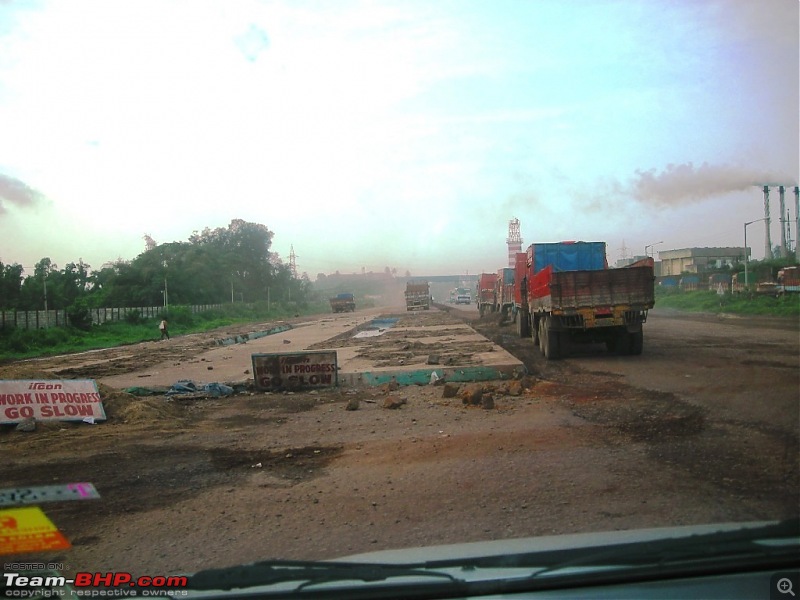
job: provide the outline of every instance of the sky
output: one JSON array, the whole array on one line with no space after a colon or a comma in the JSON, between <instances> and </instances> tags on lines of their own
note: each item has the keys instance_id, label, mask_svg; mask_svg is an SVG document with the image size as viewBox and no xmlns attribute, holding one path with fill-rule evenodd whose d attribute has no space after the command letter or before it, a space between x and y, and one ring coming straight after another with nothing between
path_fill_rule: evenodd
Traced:
<instances>
[{"instance_id":1,"label":"sky","mask_svg":"<svg viewBox=\"0 0 800 600\"><path fill-rule=\"evenodd\" d=\"M519 218L523 244L569 240L606 241L610 263L624 256L697 246L743 246L744 223L764 217L762 184L795 186L800 178L800 20L797 0L415 0L386 1L124 0L0 0L0 263L24 265L26 275L45 256L59 267L81 260L97 270L110 261L131 260L145 251L145 233L159 243L187 241L194 231L227 226L235 218L266 225L274 234L272 249L286 261L293 247L299 272L320 273L396 270L417 275L471 274L506 267L508 220ZM764 258L765 223L746 227L753 258ZM770 193L773 245L780 241L778 191ZM794 191L786 191L792 240L796 239Z\"/></svg>"}]
</instances>

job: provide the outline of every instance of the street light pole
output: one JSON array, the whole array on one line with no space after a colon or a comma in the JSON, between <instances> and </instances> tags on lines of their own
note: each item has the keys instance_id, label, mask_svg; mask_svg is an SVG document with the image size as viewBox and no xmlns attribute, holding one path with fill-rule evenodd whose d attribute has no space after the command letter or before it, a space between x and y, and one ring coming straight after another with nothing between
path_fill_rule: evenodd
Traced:
<instances>
[{"instance_id":1,"label":"street light pole","mask_svg":"<svg viewBox=\"0 0 800 600\"><path fill-rule=\"evenodd\" d=\"M44 297L44 302L45 324L45 328L49 327L49 314L48 309L47 290L47 286L46 282L47 280L47 274L46 272L43 279Z\"/></svg>"},{"instance_id":2,"label":"street light pole","mask_svg":"<svg viewBox=\"0 0 800 600\"><path fill-rule=\"evenodd\" d=\"M162 264L164 268L164 304L165 312L168 311L168 291L167 274L168 264L166 260L162 260Z\"/></svg>"},{"instance_id":3,"label":"street light pole","mask_svg":"<svg viewBox=\"0 0 800 600\"><path fill-rule=\"evenodd\" d=\"M664 243L663 241L660 241L655 243L646 245L644 249L645 254L645 258L649 256L647 248L652 248L656 245Z\"/></svg>"},{"instance_id":4,"label":"street light pole","mask_svg":"<svg viewBox=\"0 0 800 600\"><path fill-rule=\"evenodd\" d=\"M748 270L748 258L747 237L746 233L748 225L759 222L767 220L766 218L767 217L744 223L744 262L745 266L744 275L745 279L744 286L745 284L745 289L749 289Z\"/></svg>"}]
</instances>

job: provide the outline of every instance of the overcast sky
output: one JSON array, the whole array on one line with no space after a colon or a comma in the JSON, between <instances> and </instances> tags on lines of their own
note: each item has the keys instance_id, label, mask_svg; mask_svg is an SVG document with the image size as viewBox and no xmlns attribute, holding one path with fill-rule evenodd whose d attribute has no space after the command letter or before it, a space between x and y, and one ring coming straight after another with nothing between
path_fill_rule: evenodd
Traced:
<instances>
[{"instance_id":1,"label":"overcast sky","mask_svg":"<svg viewBox=\"0 0 800 600\"><path fill-rule=\"evenodd\" d=\"M524 245L569 239L607 241L610 261L660 241L655 251L694 246L742 246L744 222L763 217L762 183L798 183L799 124L798 0L413 0L385 1L111 0L0 1L0 261L29 267L48 256L61 268L80 259L98 270L104 262L134 258L145 250L145 232L159 243L187 240L195 229L225 227L235 218L264 224L275 233L273 247L286 261L292 244L301 273L379 271L388 266L418 274L475 273L505 267L508 220L520 218ZM754 258L764 257L764 224L747 227ZM772 190L773 242L780 241L778 193ZM786 202L795 220L794 195L790 187Z\"/></svg>"}]
</instances>

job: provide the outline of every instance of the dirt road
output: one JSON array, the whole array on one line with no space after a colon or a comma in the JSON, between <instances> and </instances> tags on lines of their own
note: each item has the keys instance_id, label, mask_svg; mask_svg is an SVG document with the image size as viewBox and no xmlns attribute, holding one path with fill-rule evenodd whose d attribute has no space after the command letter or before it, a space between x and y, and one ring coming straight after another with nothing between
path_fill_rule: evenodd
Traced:
<instances>
[{"instance_id":1,"label":"dirt road","mask_svg":"<svg viewBox=\"0 0 800 600\"><path fill-rule=\"evenodd\" d=\"M512 325L501 325L472 311L450 311L523 361L531 374L515 390L502 383L490 384L494 408L467 407L459 397L444 398L442 386L346 389L315 393L238 395L232 398L183 401L133 397L106 386L101 388L110 420L102 425L43 424L32 434L0 429L3 486L91 481L103 499L42 505L73 544L72 550L35 558L66 561L71 570L124 570L142 574L183 572L276 557L317 559L378 549L558 533L798 516L798 440L800 371L797 322L685 317L654 311L646 326L645 352L641 357L611 357L599 346L582 348L567 360L546 363L530 340L516 339ZM213 347L212 336L175 340L181 352L154 359L152 345L109 351L91 368L85 356L38 361L34 368L68 372L72 361L82 377L117 375L123 362L134 375L163 364L196 360ZM9 365L0 370L3 378L25 377L32 366ZM396 409L383 408L387 396L400 401Z\"/></svg>"}]
</instances>

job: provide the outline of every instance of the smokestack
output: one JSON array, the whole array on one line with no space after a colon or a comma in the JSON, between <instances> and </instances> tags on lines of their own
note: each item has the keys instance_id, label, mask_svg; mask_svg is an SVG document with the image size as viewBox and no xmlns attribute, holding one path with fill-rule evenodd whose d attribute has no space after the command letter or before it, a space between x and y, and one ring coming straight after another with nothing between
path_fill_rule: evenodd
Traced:
<instances>
[{"instance_id":1,"label":"smokestack","mask_svg":"<svg viewBox=\"0 0 800 600\"><path fill-rule=\"evenodd\" d=\"M800 187L795 186L794 190L795 196L795 209L796 223L795 246L795 251L798 262L800 262Z\"/></svg>"},{"instance_id":2,"label":"smokestack","mask_svg":"<svg viewBox=\"0 0 800 600\"><path fill-rule=\"evenodd\" d=\"M781 230L781 258L787 258L789 253L788 254L786 235L786 227L788 226L788 222L785 223L786 214L785 201L785 187L781 184L779 187L780 220Z\"/></svg>"},{"instance_id":3,"label":"smokestack","mask_svg":"<svg viewBox=\"0 0 800 600\"><path fill-rule=\"evenodd\" d=\"M516 260L516 254L522 252L522 240L520 230L520 223L518 219L515 218L509 221L509 225L507 242L508 254L508 266L512 268L515 266Z\"/></svg>"},{"instance_id":4,"label":"smokestack","mask_svg":"<svg viewBox=\"0 0 800 600\"><path fill-rule=\"evenodd\" d=\"M770 218L769 195L769 186L765 185L763 188L764 198L765 245L765 259L767 260L772 258L772 251L770 229L771 222Z\"/></svg>"}]
</instances>

